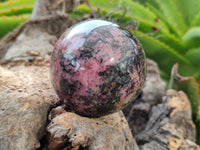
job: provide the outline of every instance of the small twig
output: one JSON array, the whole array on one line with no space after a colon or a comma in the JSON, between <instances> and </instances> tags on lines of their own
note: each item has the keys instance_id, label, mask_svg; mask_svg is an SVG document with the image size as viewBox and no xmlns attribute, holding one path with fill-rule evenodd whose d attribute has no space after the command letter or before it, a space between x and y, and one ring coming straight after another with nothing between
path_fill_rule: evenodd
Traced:
<instances>
[{"instance_id":1,"label":"small twig","mask_svg":"<svg viewBox=\"0 0 200 150\"><path fill-rule=\"evenodd\" d=\"M98 6L96 13L93 13L93 16L96 18L103 18L103 14L100 8Z\"/></svg>"},{"instance_id":2,"label":"small twig","mask_svg":"<svg viewBox=\"0 0 200 150\"><path fill-rule=\"evenodd\" d=\"M121 9L121 7L117 7L107 12L104 16L105 18L110 17L113 12L117 12L116 11Z\"/></svg>"},{"instance_id":3,"label":"small twig","mask_svg":"<svg viewBox=\"0 0 200 150\"><path fill-rule=\"evenodd\" d=\"M165 34L161 34L154 37L157 39L161 37L166 37L166 35Z\"/></svg>"},{"instance_id":4,"label":"small twig","mask_svg":"<svg viewBox=\"0 0 200 150\"><path fill-rule=\"evenodd\" d=\"M127 12L127 11L126 7L121 7L122 9L122 15L119 19L119 21L122 21L124 19Z\"/></svg>"},{"instance_id":5,"label":"small twig","mask_svg":"<svg viewBox=\"0 0 200 150\"><path fill-rule=\"evenodd\" d=\"M88 0L81 0L81 3L86 3L90 9L92 12L93 10L93 9Z\"/></svg>"},{"instance_id":6,"label":"small twig","mask_svg":"<svg viewBox=\"0 0 200 150\"><path fill-rule=\"evenodd\" d=\"M49 8L53 10L58 8L60 4L61 4L66 1L66 0L59 0ZM67 0L68 1L70 0Z\"/></svg>"},{"instance_id":7,"label":"small twig","mask_svg":"<svg viewBox=\"0 0 200 150\"><path fill-rule=\"evenodd\" d=\"M86 3L90 9L92 13L94 11L88 0L58 0L57 2L50 7L50 9L54 10L58 8L61 4L66 5L65 2L68 2L68 6L70 4L72 8L72 10L81 3Z\"/></svg>"},{"instance_id":8,"label":"small twig","mask_svg":"<svg viewBox=\"0 0 200 150\"><path fill-rule=\"evenodd\" d=\"M138 35L136 36L142 37L146 35L153 36L154 36L155 33L144 33L140 35Z\"/></svg>"}]
</instances>

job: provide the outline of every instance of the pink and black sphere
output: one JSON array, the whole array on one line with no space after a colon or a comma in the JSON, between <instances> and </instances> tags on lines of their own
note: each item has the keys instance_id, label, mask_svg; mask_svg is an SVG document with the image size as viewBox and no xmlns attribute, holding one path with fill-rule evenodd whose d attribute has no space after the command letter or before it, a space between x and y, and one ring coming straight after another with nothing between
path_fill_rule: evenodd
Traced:
<instances>
[{"instance_id":1,"label":"pink and black sphere","mask_svg":"<svg viewBox=\"0 0 200 150\"><path fill-rule=\"evenodd\" d=\"M129 32L120 28L116 23L102 20L95 19L91 20L88 20L75 25L66 31L57 42L53 52L50 64L52 82L55 90L60 99L60 103L65 106L65 108L83 116L92 117L100 117L117 111L123 108L136 98L144 84L146 76L146 64L145 55L137 39Z\"/></svg>"}]
</instances>

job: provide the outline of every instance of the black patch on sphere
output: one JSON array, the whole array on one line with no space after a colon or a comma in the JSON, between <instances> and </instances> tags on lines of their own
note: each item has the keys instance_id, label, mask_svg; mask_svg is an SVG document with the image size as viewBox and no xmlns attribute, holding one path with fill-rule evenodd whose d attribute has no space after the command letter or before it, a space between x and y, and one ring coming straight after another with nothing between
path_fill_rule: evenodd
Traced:
<instances>
[{"instance_id":1,"label":"black patch on sphere","mask_svg":"<svg viewBox=\"0 0 200 150\"><path fill-rule=\"evenodd\" d=\"M77 81L75 81L71 83L68 83L70 82L66 79L62 79L60 82L60 86L62 94L65 95L72 97L72 95L77 91L75 90L79 88L81 84Z\"/></svg>"}]
</instances>

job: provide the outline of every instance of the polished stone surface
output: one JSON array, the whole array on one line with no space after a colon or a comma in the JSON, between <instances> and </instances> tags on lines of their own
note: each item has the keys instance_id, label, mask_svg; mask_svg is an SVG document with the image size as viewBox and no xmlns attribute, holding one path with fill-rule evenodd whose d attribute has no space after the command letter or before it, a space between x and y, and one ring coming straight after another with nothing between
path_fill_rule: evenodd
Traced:
<instances>
[{"instance_id":1,"label":"polished stone surface","mask_svg":"<svg viewBox=\"0 0 200 150\"><path fill-rule=\"evenodd\" d=\"M83 116L93 117L97 117L112 113L124 107L133 100L139 93L144 83L146 76L146 62L144 53L137 39L127 31L122 29L117 24L107 21L94 19L88 21L82 22L67 30L60 38L57 43L53 52L50 65L51 71L52 82L56 92L60 99L62 104L64 104L68 110L69 109Z\"/></svg>"}]
</instances>

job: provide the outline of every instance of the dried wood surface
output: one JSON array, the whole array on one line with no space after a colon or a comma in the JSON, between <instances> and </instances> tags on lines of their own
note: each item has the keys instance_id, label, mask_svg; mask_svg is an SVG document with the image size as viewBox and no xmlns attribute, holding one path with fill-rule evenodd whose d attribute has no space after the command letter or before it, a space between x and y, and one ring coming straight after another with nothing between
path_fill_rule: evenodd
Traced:
<instances>
[{"instance_id":1,"label":"dried wood surface","mask_svg":"<svg viewBox=\"0 0 200 150\"><path fill-rule=\"evenodd\" d=\"M195 126L192 121L191 114L191 108L190 103L186 95L182 91L170 90L166 91L165 84L161 79L159 75L159 71L157 66L155 62L148 60L147 65L147 79L144 87L143 92L138 99L129 106L123 110L131 128L135 139L138 145L141 150L195 150L199 150L200 148L199 146L195 144Z\"/></svg>"},{"instance_id":2,"label":"dried wood surface","mask_svg":"<svg viewBox=\"0 0 200 150\"><path fill-rule=\"evenodd\" d=\"M82 117L76 114L64 111L61 107L58 107L53 110L53 115L58 114L52 118L47 128L48 132L50 133L51 141L47 148L50 150L77 147L80 149L84 147L85 149L98 150L139 150L133 138L127 122L122 112L117 112L113 114L98 118L92 118ZM72 143L70 144L63 144L67 141Z\"/></svg>"}]
</instances>

